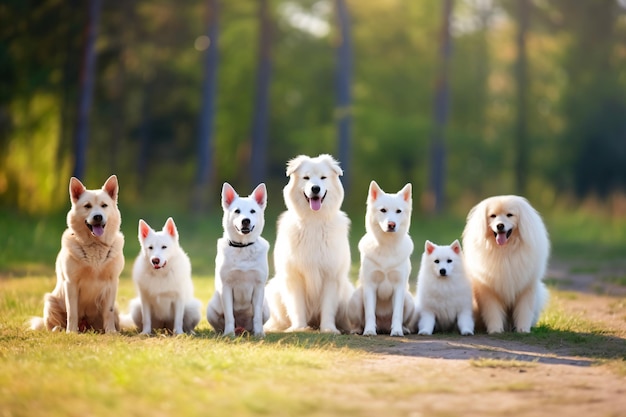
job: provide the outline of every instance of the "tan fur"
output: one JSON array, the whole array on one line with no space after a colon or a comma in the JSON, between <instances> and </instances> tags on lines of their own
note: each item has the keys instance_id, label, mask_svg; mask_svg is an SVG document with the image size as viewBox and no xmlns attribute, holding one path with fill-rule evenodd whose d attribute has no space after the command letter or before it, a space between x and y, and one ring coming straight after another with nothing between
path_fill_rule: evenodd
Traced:
<instances>
[{"instance_id":1,"label":"tan fur","mask_svg":"<svg viewBox=\"0 0 626 417\"><path fill-rule=\"evenodd\" d=\"M60 251L57 257L56 264L57 283L53 291L45 295L43 319L35 318L30 322L33 329L46 328L50 330L65 330L69 332L92 330L113 333L119 330L119 321L117 309L115 305L119 278L124 266L123 248L124 238L120 230L121 216L117 206L118 187L117 176L111 175L100 190L87 190L79 180L72 176L69 189L72 206L67 215L68 229L63 233ZM86 223L98 228L98 224L104 225L100 236L96 236Z\"/></svg>"},{"instance_id":2,"label":"tan fur","mask_svg":"<svg viewBox=\"0 0 626 417\"><path fill-rule=\"evenodd\" d=\"M529 332L531 327L535 325L549 296L547 289L542 282L546 271L550 249L548 234L540 216L525 198L512 195L490 197L476 205L468 214L466 226L463 233L463 243L466 272L472 282L475 300L478 308L478 318L483 320L488 333L497 333L513 328L519 332ZM498 233L499 223L503 229Z\"/></svg>"}]
</instances>

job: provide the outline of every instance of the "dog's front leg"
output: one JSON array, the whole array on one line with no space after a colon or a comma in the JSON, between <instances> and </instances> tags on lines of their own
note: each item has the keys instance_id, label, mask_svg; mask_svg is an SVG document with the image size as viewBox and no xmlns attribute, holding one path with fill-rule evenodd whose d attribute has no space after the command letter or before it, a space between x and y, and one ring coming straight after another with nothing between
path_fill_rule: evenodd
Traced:
<instances>
[{"instance_id":1,"label":"dog's front leg","mask_svg":"<svg viewBox=\"0 0 626 417\"><path fill-rule=\"evenodd\" d=\"M287 313L290 322L290 326L286 331L288 332L303 331L307 329L307 316L305 292L302 283L304 278L300 276L297 276L286 280L287 290L281 294Z\"/></svg>"},{"instance_id":2,"label":"dog's front leg","mask_svg":"<svg viewBox=\"0 0 626 417\"><path fill-rule=\"evenodd\" d=\"M515 304L513 314L515 330L516 332L525 333L529 333L531 328L535 307L535 287L534 285L522 292L522 293L518 298Z\"/></svg>"},{"instance_id":3,"label":"dog's front leg","mask_svg":"<svg viewBox=\"0 0 626 417\"><path fill-rule=\"evenodd\" d=\"M376 285L366 285L364 284L362 288L363 294L363 304L365 323L363 334L365 336L373 336L377 335L376 326Z\"/></svg>"},{"instance_id":4,"label":"dog's front leg","mask_svg":"<svg viewBox=\"0 0 626 417\"><path fill-rule=\"evenodd\" d=\"M174 301L174 322L173 331L175 335L182 334L184 333L183 328L183 321L185 308L185 304L183 299L180 297Z\"/></svg>"},{"instance_id":5,"label":"dog's front leg","mask_svg":"<svg viewBox=\"0 0 626 417\"><path fill-rule=\"evenodd\" d=\"M141 303L142 324L143 326L141 334L146 335L150 335L152 331L151 317L151 307L147 299L140 299Z\"/></svg>"},{"instance_id":6,"label":"dog's front leg","mask_svg":"<svg viewBox=\"0 0 626 417\"><path fill-rule=\"evenodd\" d=\"M115 306L115 301L117 293L116 291L117 286L113 289L109 286L103 295L102 306L102 314L104 331L108 334L113 333L117 333L115 321L117 312Z\"/></svg>"},{"instance_id":7,"label":"dog's front leg","mask_svg":"<svg viewBox=\"0 0 626 417\"><path fill-rule=\"evenodd\" d=\"M339 297L337 286L330 283L327 279L323 286L322 293L321 315L320 326L320 331L324 333L340 334L340 332L336 326L336 317L338 312L339 302L338 295Z\"/></svg>"},{"instance_id":8,"label":"dog's front leg","mask_svg":"<svg viewBox=\"0 0 626 417\"><path fill-rule=\"evenodd\" d=\"M264 295L264 283L260 283L255 286L253 293L252 301L253 305L253 332L255 336L260 337L264 337L265 335L263 329L263 317Z\"/></svg>"},{"instance_id":9,"label":"dog's front leg","mask_svg":"<svg viewBox=\"0 0 626 417\"><path fill-rule=\"evenodd\" d=\"M77 286L73 283L65 279L64 284L64 288L66 311L67 316L66 331L67 333L74 332L78 331L78 313L78 290Z\"/></svg>"},{"instance_id":10,"label":"dog's front leg","mask_svg":"<svg viewBox=\"0 0 626 417\"><path fill-rule=\"evenodd\" d=\"M393 306L391 327L390 336L404 336L403 328L404 310L404 303L405 299L404 288L407 285L404 283L394 285L392 298Z\"/></svg>"},{"instance_id":11,"label":"dog's front leg","mask_svg":"<svg viewBox=\"0 0 626 417\"><path fill-rule=\"evenodd\" d=\"M229 285L224 285L222 289L221 296L222 305L224 314L224 328L223 335L234 335L235 331L235 325L233 301L233 290Z\"/></svg>"}]
</instances>

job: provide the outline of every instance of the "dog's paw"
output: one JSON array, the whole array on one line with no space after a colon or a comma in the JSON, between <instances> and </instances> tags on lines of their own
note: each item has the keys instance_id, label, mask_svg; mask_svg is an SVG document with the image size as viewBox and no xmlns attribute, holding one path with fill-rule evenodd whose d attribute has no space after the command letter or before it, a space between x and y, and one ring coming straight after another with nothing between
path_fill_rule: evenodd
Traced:
<instances>
[{"instance_id":1,"label":"dog's paw","mask_svg":"<svg viewBox=\"0 0 626 417\"><path fill-rule=\"evenodd\" d=\"M321 333L334 334L338 335L342 333L335 327L324 327L326 328L321 328L320 331Z\"/></svg>"},{"instance_id":2,"label":"dog's paw","mask_svg":"<svg viewBox=\"0 0 626 417\"><path fill-rule=\"evenodd\" d=\"M397 337L403 337L404 335L402 329L392 329L390 333L390 336Z\"/></svg>"},{"instance_id":3,"label":"dog's paw","mask_svg":"<svg viewBox=\"0 0 626 417\"><path fill-rule=\"evenodd\" d=\"M361 334L364 336L376 336L377 334L376 330L374 329L364 329L363 333Z\"/></svg>"},{"instance_id":4,"label":"dog's paw","mask_svg":"<svg viewBox=\"0 0 626 417\"><path fill-rule=\"evenodd\" d=\"M474 334L473 330L467 329L462 329L461 331L460 329L460 334L464 336L474 335Z\"/></svg>"},{"instance_id":5,"label":"dog's paw","mask_svg":"<svg viewBox=\"0 0 626 417\"><path fill-rule=\"evenodd\" d=\"M306 332L311 330L310 328L306 326L302 327L298 326L291 326L284 331L286 332L292 333L295 332Z\"/></svg>"},{"instance_id":6,"label":"dog's paw","mask_svg":"<svg viewBox=\"0 0 626 417\"><path fill-rule=\"evenodd\" d=\"M516 332L521 333L530 333L530 328L522 327L518 328L516 328Z\"/></svg>"},{"instance_id":7,"label":"dog's paw","mask_svg":"<svg viewBox=\"0 0 626 417\"><path fill-rule=\"evenodd\" d=\"M432 331L430 331L425 329L421 329L418 333L418 335L429 336L427 335L432 335Z\"/></svg>"}]
</instances>

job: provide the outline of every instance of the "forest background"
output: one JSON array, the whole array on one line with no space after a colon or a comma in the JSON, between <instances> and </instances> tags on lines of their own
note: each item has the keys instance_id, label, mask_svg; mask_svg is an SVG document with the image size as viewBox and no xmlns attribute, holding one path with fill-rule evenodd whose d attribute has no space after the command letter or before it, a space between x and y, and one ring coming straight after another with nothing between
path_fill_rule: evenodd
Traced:
<instances>
[{"instance_id":1,"label":"forest background","mask_svg":"<svg viewBox=\"0 0 626 417\"><path fill-rule=\"evenodd\" d=\"M67 186L70 175L78 175L89 188L98 188L111 173L119 175L122 203L136 207L158 206L178 212L217 210L221 182L228 181L245 195L262 180L268 184L271 205L283 207L281 189L285 183L285 162L299 154L331 153L343 163L347 207L362 207L370 180L375 179L388 192L412 182L416 212L450 212L463 215L482 197L504 193L524 194L541 210L594 200L620 216L626 210L626 0L238 0L234 1L70 0L4 0L0 5L0 206L33 215L68 210Z\"/></svg>"}]
</instances>

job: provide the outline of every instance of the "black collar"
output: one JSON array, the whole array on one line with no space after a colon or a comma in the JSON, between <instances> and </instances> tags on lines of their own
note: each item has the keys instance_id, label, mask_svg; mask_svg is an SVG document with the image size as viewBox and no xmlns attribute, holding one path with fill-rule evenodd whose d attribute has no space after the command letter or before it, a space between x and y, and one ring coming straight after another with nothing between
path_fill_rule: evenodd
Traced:
<instances>
[{"instance_id":1,"label":"black collar","mask_svg":"<svg viewBox=\"0 0 626 417\"><path fill-rule=\"evenodd\" d=\"M255 242L244 243L236 242L229 240L228 242L230 247L242 248L247 247L255 243Z\"/></svg>"}]
</instances>

